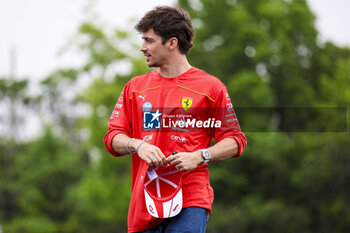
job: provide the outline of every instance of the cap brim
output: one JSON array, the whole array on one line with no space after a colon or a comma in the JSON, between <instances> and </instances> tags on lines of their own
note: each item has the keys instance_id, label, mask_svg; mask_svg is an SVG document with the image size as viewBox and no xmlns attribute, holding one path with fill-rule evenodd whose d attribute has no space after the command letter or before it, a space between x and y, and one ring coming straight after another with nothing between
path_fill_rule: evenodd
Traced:
<instances>
[{"instance_id":1,"label":"cap brim","mask_svg":"<svg viewBox=\"0 0 350 233\"><path fill-rule=\"evenodd\" d=\"M144 191L146 206L148 211L150 215L156 218L169 218L177 215L181 211L183 204L182 192L182 188L183 180L182 173L173 167L163 167L161 168L157 168L154 170L149 170L144 181Z\"/></svg>"},{"instance_id":2,"label":"cap brim","mask_svg":"<svg viewBox=\"0 0 350 233\"><path fill-rule=\"evenodd\" d=\"M180 212L182 208L183 201L182 196L182 188L179 188L173 197L168 200L160 200L156 198L152 198L152 194L151 196L146 189L144 190L145 198L147 209L150 215L156 218L168 218L173 217L180 213Z\"/></svg>"}]
</instances>

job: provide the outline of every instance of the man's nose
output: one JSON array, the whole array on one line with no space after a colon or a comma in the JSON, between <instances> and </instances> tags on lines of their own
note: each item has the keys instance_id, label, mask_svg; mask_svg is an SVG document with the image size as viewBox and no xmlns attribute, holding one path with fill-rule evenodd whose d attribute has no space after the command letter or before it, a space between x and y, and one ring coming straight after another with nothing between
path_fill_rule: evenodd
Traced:
<instances>
[{"instance_id":1,"label":"man's nose","mask_svg":"<svg viewBox=\"0 0 350 233\"><path fill-rule=\"evenodd\" d=\"M142 43L141 47L140 48L141 53L142 52L146 52L147 50L146 45L145 47L145 43Z\"/></svg>"}]
</instances>

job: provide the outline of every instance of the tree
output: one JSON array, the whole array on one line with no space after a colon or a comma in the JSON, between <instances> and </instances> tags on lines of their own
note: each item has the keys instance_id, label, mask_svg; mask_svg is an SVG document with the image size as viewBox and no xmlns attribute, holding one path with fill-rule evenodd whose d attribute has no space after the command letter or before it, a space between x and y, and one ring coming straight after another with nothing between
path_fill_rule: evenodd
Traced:
<instances>
[{"instance_id":1,"label":"tree","mask_svg":"<svg viewBox=\"0 0 350 233\"><path fill-rule=\"evenodd\" d=\"M323 44L317 42L317 31L314 25L315 18L304 0L285 1L281 0L264 1L260 0L179 0L179 5L189 11L197 31L195 46L188 55L191 64L219 77L227 86L243 130L248 138L248 145L242 157L215 164L210 164L211 183L215 191L215 200L207 232L336 232L349 232L350 216L347 211L350 207L349 182L350 178L348 152L350 148L347 113L350 101L349 91L350 51L328 42ZM134 76L149 71L143 59L138 55L133 33L116 29L109 34L102 25L85 22L81 26L72 46L77 46L87 59L83 65L54 71L42 83L42 95L36 98L26 95L27 81L11 81L0 79L0 100L16 99L22 105L41 113L44 131L40 137L27 142L15 141L3 134L0 146L0 180L5 182L0 183L0 222L4 232L125 232L128 205L130 196L131 157L114 158L105 150L102 139L107 129L107 122L118 96L126 82ZM308 115L296 114L296 109L307 110ZM28 101L35 104L26 105L28 98L38 101ZM325 115L322 110L328 108L332 110Z\"/></svg>"},{"instance_id":2,"label":"tree","mask_svg":"<svg viewBox=\"0 0 350 233\"><path fill-rule=\"evenodd\" d=\"M349 49L338 47L330 43L323 44L317 43L317 31L314 25L314 17L304 0L286 1L279 0L269 1L244 1L180 0L179 4L189 12L197 29L195 46L189 55L191 63L219 77L227 86L242 127L248 139L248 146L242 157L235 160L210 166L211 181L216 193L212 216L208 226L208 232L330 232L347 232L349 216L342 211L349 206L349 198L343 198L348 192L347 188L331 184L330 179L345 181L349 173L344 169L338 170L335 160L348 165L349 161L342 160L344 151L349 149L345 142L349 144L344 107L349 105L348 101L349 79L347 68L350 53ZM325 114L320 107L334 107L335 111ZM335 126L334 121L341 122L340 127ZM340 133L326 133L335 129ZM300 111L296 111L299 107L305 107ZM340 194L334 196L329 193ZM320 112L323 117L317 116Z\"/></svg>"}]
</instances>

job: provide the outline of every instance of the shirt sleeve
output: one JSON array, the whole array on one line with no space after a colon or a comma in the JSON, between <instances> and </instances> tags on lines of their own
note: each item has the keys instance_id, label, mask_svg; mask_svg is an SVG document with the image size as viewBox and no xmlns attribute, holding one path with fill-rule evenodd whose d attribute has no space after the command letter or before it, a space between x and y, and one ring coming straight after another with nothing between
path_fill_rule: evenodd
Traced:
<instances>
[{"instance_id":1,"label":"shirt sleeve","mask_svg":"<svg viewBox=\"0 0 350 233\"><path fill-rule=\"evenodd\" d=\"M245 136L241 129L230 98L227 89L224 84L222 84L218 93L215 103L215 109L213 113L214 118L221 121L221 127L215 128L214 133L214 138L216 143L220 141L225 138L232 138L237 142L238 146L238 153L233 157L237 157L241 155L247 143L246 137Z\"/></svg>"},{"instance_id":2,"label":"shirt sleeve","mask_svg":"<svg viewBox=\"0 0 350 233\"><path fill-rule=\"evenodd\" d=\"M103 140L106 148L112 155L117 156L122 156L123 154L118 153L112 149L112 143L113 139L117 134L122 133L132 138L132 119L131 121L132 111L131 101L128 94L129 91L130 81L124 88L120 95L120 96L115 106L108 122L108 131L105 135Z\"/></svg>"}]
</instances>

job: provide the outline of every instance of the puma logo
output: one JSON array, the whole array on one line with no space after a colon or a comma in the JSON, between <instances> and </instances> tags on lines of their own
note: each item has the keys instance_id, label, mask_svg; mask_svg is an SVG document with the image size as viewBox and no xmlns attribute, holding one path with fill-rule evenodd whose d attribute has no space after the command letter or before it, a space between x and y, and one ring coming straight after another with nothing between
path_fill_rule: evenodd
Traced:
<instances>
[{"instance_id":1,"label":"puma logo","mask_svg":"<svg viewBox=\"0 0 350 233\"><path fill-rule=\"evenodd\" d=\"M138 98L143 98L141 99L145 100L146 94L145 96L139 95Z\"/></svg>"}]
</instances>

